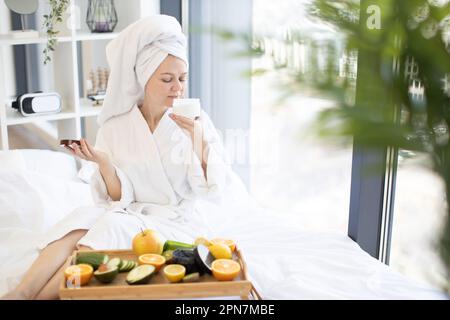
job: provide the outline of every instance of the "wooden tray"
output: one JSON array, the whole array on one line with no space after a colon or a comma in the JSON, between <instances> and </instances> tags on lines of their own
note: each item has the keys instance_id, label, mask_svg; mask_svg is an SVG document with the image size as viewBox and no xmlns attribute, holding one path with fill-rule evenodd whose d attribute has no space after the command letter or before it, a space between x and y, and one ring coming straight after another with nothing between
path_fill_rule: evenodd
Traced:
<instances>
[{"instance_id":1,"label":"wooden tray","mask_svg":"<svg viewBox=\"0 0 450 320\"><path fill-rule=\"evenodd\" d=\"M119 273L112 283L106 284L100 283L93 276L88 284L79 288L67 288L66 283L63 277L60 287L59 295L61 299L160 299L197 298L238 296L245 300L250 299L260 300L261 298L248 279L247 268L241 253L237 248L233 258L241 264L241 271L237 278L232 281L218 281L211 275L206 274L200 277L199 282L189 283L170 283L165 277L162 271L163 266L159 272L152 277L149 284L143 285L128 285L125 280L128 272ZM98 250L93 251L107 254L110 258L117 257L129 260L137 261L137 257L131 250L116 250L112 251ZM78 251L74 251L72 255L67 259L65 267L75 263L76 255Z\"/></svg>"}]
</instances>

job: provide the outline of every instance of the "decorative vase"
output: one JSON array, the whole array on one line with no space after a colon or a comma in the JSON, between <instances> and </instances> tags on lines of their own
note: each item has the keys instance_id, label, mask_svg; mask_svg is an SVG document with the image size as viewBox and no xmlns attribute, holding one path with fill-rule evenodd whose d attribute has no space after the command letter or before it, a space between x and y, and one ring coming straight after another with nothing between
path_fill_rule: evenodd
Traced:
<instances>
[{"instance_id":1,"label":"decorative vase","mask_svg":"<svg viewBox=\"0 0 450 320\"><path fill-rule=\"evenodd\" d=\"M116 26L118 21L117 14L114 4L114 0L89 0L86 22L92 32L98 33L107 32L112 32Z\"/></svg>"}]
</instances>

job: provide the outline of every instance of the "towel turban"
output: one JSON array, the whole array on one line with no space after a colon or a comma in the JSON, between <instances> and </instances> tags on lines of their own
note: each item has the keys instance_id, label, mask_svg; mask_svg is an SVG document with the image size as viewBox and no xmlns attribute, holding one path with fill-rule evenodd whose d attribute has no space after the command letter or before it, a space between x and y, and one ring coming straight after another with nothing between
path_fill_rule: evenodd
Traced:
<instances>
[{"instance_id":1,"label":"towel turban","mask_svg":"<svg viewBox=\"0 0 450 320\"><path fill-rule=\"evenodd\" d=\"M186 38L177 20L173 17L165 15L155 15L141 19L125 28L115 39L108 43L106 50L107 59L110 69L110 75L102 110L98 118L98 122L101 126L110 118L130 111L134 105L143 101L145 85L157 68L169 54L173 55L181 59L188 65L186 46Z\"/></svg>"}]
</instances>

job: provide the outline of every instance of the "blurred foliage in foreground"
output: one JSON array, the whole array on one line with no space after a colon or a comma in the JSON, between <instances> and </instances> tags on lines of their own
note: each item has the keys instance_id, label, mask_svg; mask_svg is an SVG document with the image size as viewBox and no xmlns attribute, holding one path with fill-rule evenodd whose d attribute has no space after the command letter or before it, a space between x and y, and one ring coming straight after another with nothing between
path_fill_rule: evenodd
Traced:
<instances>
[{"instance_id":1,"label":"blurred foliage in foreground","mask_svg":"<svg viewBox=\"0 0 450 320\"><path fill-rule=\"evenodd\" d=\"M292 32L279 39L285 51L270 47L269 36L259 37L255 35L250 43L248 53L254 56L269 55L273 58L273 66L287 80L284 84L287 97L308 88L313 88L339 102L336 106L321 112L317 124L318 131L322 136L357 138L359 143L367 147L384 148L390 147L427 153L431 156L433 169L445 180L447 199L447 219L440 238L440 253L446 270L447 284L446 291L450 292L450 147L449 139L450 111L450 4L446 0L313 0L308 12L312 18L336 31L331 37ZM295 58L307 49L309 53L305 61L295 62ZM255 69L251 75L265 74L266 69ZM246 36L238 35L243 41L248 40ZM230 38L226 31L222 36Z\"/></svg>"}]
</instances>

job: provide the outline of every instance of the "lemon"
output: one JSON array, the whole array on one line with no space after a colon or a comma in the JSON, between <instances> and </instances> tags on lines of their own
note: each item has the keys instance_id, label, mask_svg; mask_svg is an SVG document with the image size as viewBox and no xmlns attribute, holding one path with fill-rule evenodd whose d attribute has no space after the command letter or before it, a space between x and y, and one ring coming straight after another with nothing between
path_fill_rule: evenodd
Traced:
<instances>
[{"instance_id":1,"label":"lemon","mask_svg":"<svg viewBox=\"0 0 450 320\"><path fill-rule=\"evenodd\" d=\"M167 266L166 266L163 271L166 277L170 282L175 283L181 281L185 275L186 269L183 265L177 264L172 264Z\"/></svg>"},{"instance_id":2,"label":"lemon","mask_svg":"<svg viewBox=\"0 0 450 320\"><path fill-rule=\"evenodd\" d=\"M216 259L231 259L232 257L232 252L230 248L230 247L223 243L215 243L208 247L208 248L210 252L214 257Z\"/></svg>"},{"instance_id":3,"label":"lemon","mask_svg":"<svg viewBox=\"0 0 450 320\"><path fill-rule=\"evenodd\" d=\"M232 240L231 239L215 238L210 241L211 244L218 243L223 243L230 247L231 251L235 251L236 247L236 243Z\"/></svg>"},{"instance_id":4,"label":"lemon","mask_svg":"<svg viewBox=\"0 0 450 320\"><path fill-rule=\"evenodd\" d=\"M195 240L194 244L195 246L202 245L206 246L207 247L211 246L213 243L204 237L199 237Z\"/></svg>"}]
</instances>

